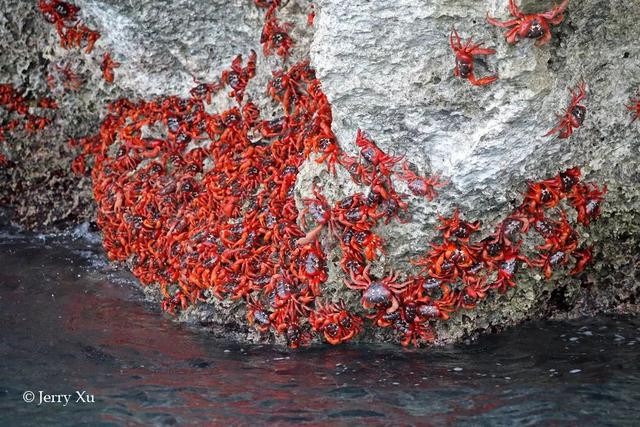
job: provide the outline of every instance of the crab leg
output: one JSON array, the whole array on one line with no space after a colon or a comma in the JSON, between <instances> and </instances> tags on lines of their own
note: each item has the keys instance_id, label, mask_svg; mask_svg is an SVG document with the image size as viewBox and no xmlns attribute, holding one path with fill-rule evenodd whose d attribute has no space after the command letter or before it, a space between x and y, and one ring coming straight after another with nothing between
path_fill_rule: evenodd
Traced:
<instances>
[{"instance_id":1,"label":"crab leg","mask_svg":"<svg viewBox=\"0 0 640 427\"><path fill-rule=\"evenodd\" d=\"M517 17L520 18L524 17L523 13L521 12L515 2L515 0L509 0L509 8L510 12L512 15Z\"/></svg>"},{"instance_id":2,"label":"crab leg","mask_svg":"<svg viewBox=\"0 0 640 427\"><path fill-rule=\"evenodd\" d=\"M549 20L552 24L556 25L562 21L563 17L562 15L568 5L570 0L564 0L560 5L555 7L550 11L539 15Z\"/></svg>"},{"instance_id":3,"label":"crab leg","mask_svg":"<svg viewBox=\"0 0 640 427\"><path fill-rule=\"evenodd\" d=\"M511 27L518 24L519 20L520 19L514 19L506 21L500 21L490 16L489 15L487 11L487 16L486 18L488 23L492 25L498 26L506 28Z\"/></svg>"},{"instance_id":4,"label":"crab leg","mask_svg":"<svg viewBox=\"0 0 640 427\"><path fill-rule=\"evenodd\" d=\"M490 76L478 79L476 79L473 74L468 75L468 79L473 85L478 86L480 86L487 85L497 80L499 76Z\"/></svg>"},{"instance_id":5,"label":"crab leg","mask_svg":"<svg viewBox=\"0 0 640 427\"><path fill-rule=\"evenodd\" d=\"M462 48L459 35L455 29L456 28L452 28L452 33L450 33L450 43L453 50L457 50ZM454 45L454 41L453 37L455 34L456 39L456 43Z\"/></svg>"},{"instance_id":6,"label":"crab leg","mask_svg":"<svg viewBox=\"0 0 640 427\"><path fill-rule=\"evenodd\" d=\"M481 44L480 44L473 46L471 52L472 55L492 55L496 53L497 52L493 49L484 48L480 48Z\"/></svg>"}]
</instances>

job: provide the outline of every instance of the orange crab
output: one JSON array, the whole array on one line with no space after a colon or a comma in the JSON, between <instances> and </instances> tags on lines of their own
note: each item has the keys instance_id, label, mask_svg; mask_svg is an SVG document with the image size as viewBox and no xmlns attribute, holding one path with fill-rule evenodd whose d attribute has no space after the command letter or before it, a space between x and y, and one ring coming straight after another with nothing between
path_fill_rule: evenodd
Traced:
<instances>
[{"instance_id":1,"label":"orange crab","mask_svg":"<svg viewBox=\"0 0 640 427\"><path fill-rule=\"evenodd\" d=\"M479 55L492 55L497 52L492 49L481 48L482 43L472 44L472 37L468 38L464 46L457 32L454 27L450 35L450 43L451 47L455 53L455 63L454 76L468 79L473 85L480 86L487 85L499 79L497 75L484 77L477 80L473 72L474 68L474 56Z\"/></svg>"},{"instance_id":2,"label":"orange crab","mask_svg":"<svg viewBox=\"0 0 640 427\"><path fill-rule=\"evenodd\" d=\"M491 17L487 13L487 21L492 25L506 28L510 28L505 35L506 39L509 44L515 44L520 40L526 38L537 39L536 44L538 47L547 43L551 40L551 26L559 25L564 19L564 12L570 0L565 0L559 5L544 13L536 14L524 14L515 3L515 0L509 0L509 12L516 18L503 22Z\"/></svg>"}]
</instances>

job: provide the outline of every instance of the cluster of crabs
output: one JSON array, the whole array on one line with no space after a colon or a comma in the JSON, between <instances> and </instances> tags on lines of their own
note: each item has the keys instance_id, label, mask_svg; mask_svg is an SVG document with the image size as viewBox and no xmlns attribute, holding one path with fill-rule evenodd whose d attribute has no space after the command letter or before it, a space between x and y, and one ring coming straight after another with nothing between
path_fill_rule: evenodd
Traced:
<instances>
[{"instance_id":1,"label":"cluster of crabs","mask_svg":"<svg viewBox=\"0 0 640 427\"><path fill-rule=\"evenodd\" d=\"M483 233L479 223L465 220L457 210L449 217L440 216L439 235L422 255L412 261L414 273L382 272L374 266L384 252L384 241L378 233L379 226L408 218L409 198L396 187L402 181L413 196L432 201L446 182L437 176L420 176L406 159L386 153L366 133L359 130L356 137L357 155L343 151L332 130L332 109L308 60L286 66L295 42L289 34L293 26L278 19L282 0L253 0L256 6L267 10L260 39L263 56L278 55L283 67L273 72L266 90L280 113L267 119L245 92L256 73L257 54L252 50L245 60L240 54L213 82L196 81L188 97L169 96L139 101L124 99L113 101L96 134L69 141L79 152L71 167L77 175L91 174L99 224L109 259L127 262L143 284L158 284L163 294L162 308L172 314L213 298L236 301L246 307L248 322L261 333L281 335L292 348L307 344L317 335L333 345L348 341L363 331L367 318L373 326L394 331L402 345L431 343L436 337L434 325L460 310L471 310L492 292L502 293L515 286L519 268L538 269L547 279L567 265L570 274L579 274L592 259L592 249L581 242L579 227L586 227L599 216L606 188L581 181L581 171L575 167L543 181L529 183L522 202L491 232ZM325 164L330 174L342 167L361 190L331 203L317 184L312 195L297 206L293 192L300 168L307 160ZM46 20L55 25L62 47L92 50L100 35L78 19L79 7L61 0L37 0ZM56 109L56 100L47 97L34 102L10 85L0 85L0 105L8 112L0 126L0 142L8 130L38 131L49 123L49 118L34 114L35 108ZM524 15L512 0L508 3L514 19L504 22L488 17L489 23L508 28L508 43L532 37L541 45L551 40L550 26L560 24L569 0L542 14ZM474 56L496 53L468 40L464 44L454 29L449 40L456 54L455 74L478 86L493 83L497 76L475 79ZM361 307L355 308L328 292L328 253L339 252L338 266L346 288L357 292ZM559 126L548 133L568 137L583 121L587 109L580 104L587 92L583 83L573 94L572 102ZM77 90L83 82L69 65L54 65L47 82L52 90L61 82L65 90ZM117 64L108 52L102 56L102 78L112 83ZM210 105L218 95L228 96L236 106L219 113L211 113ZM626 107L640 118L640 98ZM307 22L313 26L315 13L310 11ZM0 155L0 166L7 167L8 161Z\"/></svg>"},{"instance_id":2,"label":"cluster of crabs","mask_svg":"<svg viewBox=\"0 0 640 427\"><path fill-rule=\"evenodd\" d=\"M8 83L2 83L0 87L0 107L2 107L0 119L0 143L7 142L7 136L11 134L15 138L21 138L28 137L35 132L43 130L51 124L54 114L46 113L58 109L59 105L54 96L45 96L37 98L31 95L26 95L27 89L18 87ZM38 7L47 22L55 25L60 41L61 47L65 49L82 48L85 53L89 54L94 50L95 44L100 37L100 33L87 27L78 17L80 8L70 3L58 0L38 0ZM62 86L63 91L78 91L84 82L69 65L50 64L47 79L47 86L53 95L58 86ZM103 79L108 83L112 83L114 79L114 69L121 65L113 60L109 52L104 52L100 64ZM15 163L0 151L0 168L6 168L11 166Z\"/></svg>"},{"instance_id":3,"label":"cluster of crabs","mask_svg":"<svg viewBox=\"0 0 640 427\"><path fill-rule=\"evenodd\" d=\"M24 90L17 88L10 84L0 84L0 104L3 114L0 123L0 143L8 143L8 135L22 134L23 137L28 137L35 132L42 130L51 124L51 118L47 111L56 110L58 107L57 103L52 97L43 97L36 99L30 96L26 95ZM0 151L0 167L8 167L13 163Z\"/></svg>"},{"instance_id":4,"label":"cluster of crabs","mask_svg":"<svg viewBox=\"0 0 640 427\"><path fill-rule=\"evenodd\" d=\"M509 0L509 9L512 19L501 21L487 15L487 22L492 25L509 29L504 36L509 44L515 44L524 39L535 39L537 47L546 44L552 39L551 28L563 22L565 10L569 4L569 0L563 0L562 3L543 13L527 14L521 11L514 0ZM490 84L499 79L497 75L489 76L477 79L474 74L474 64L475 56L496 54L495 50L482 47L483 43L474 43L471 37L463 44L456 30L452 29L450 36L450 45L455 54L455 61L454 76L467 79L474 85L481 86ZM569 138L577 128L583 124L587 110L581 103L586 97L586 83L580 82L575 89L569 88L571 99L563 114L558 115L559 124L543 136L551 136L557 133L560 139ZM640 104L637 99L632 99L632 105L626 107L635 113L633 121L640 115Z\"/></svg>"},{"instance_id":5,"label":"cluster of crabs","mask_svg":"<svg viewBox=\"0 0 640 427\"><path fill-rule=\"evenodd\" d=\"M73 4L59 0L38 0L38 6L46 21L55 25L58 36L60 40L60 46L64 49L83 48L85 53L88 54L92 52L96 43L102 35L99 32L88 27L78 16L80 8ZM109 52L104 52L100 64L100 68L104 80L108 83L113 83L114 79L114 69L122 65L114 60ZM68 76L63 81L72 80L72 76ZM73 71L65 70L68 74Z\"/></svg>"},{"instance_id":6,"label":"cluster of crabs","mask_svg":"<svg viewBox=\"0 0 640 427\"><path fill-rule=\"evenodd\" d=\"M96 42L101 37L100 33L90 28L83 22L79 19L78 14L80 8L70 3L57 0L38 0L38 6L47 21L56 26L56 30L60 39L61 47L67 49L84 47L85 53L90 53L93 49Z\"/></svg>"},{"instance_id":7,"label":"cluster of crabs","mask_svg":"<svg viewBox=\"0 0 640 427\"><path fill-rule=\"evenodd\" d=\"M396 189L397 182L402 180L413 195L432 200L446 183L436 176L420 177L403 158L385 153L366 133L357 131L358 156L343 152L332 130L332 109L311 66L305 61L274 71L266 89L282 115L267 120L244 92L256 73L256 54L252 50L245 63L240 55L214 82L196 82L188 98L172 96L145 101L117 100L109 105L109 112L96 135L70 141L81 151L72 166L77 174L91 173L98 209L97 218L109 259L128 262L143 284L158 283L164 297L162 307L171 314L212 298L244 302L249 323L262 333L280 334L292 348L308 343L317 334L333 345L350 340L363 330L366 317L377 327L394 329L403 345L429 343L435 339L434 322L447 319L456 310L471 309L492 291L504 292L514 286L519 267L539 268L547 277L573 260L572 275L581 271L591 258L591 248L581 246L578 232L571 224L570 217L585 226L598 217L605 189L580 181L580 170L573 168L545 181L530 183L522 204L488 236L479 240L480 223L464 221L457 211L450 217L441 217L440 236L422 256L412 261L420 272L404 276L392 271L375 276L371 267L384 251L384 243L376 231L378 224L401 220L408 210L407 196ZM340 166L363 190L330 204L318 185L298 210L293 194L299 169L312 155L332 173ZM264 55L277 54L285 62L294 43L288 33L292 26L277 19L280 1L256 1L256 5L267 9L261 40ZM329 246L339 248L346 288L359 292L362 309L354 311L325 292ZM225 92L238 105L218 114L207 112L213 97ZM523 236L533 230L539 235L539 244L524 251ZM566 206L573 207L576 214L568 214Z\"/></svg>"},{"instance_id":8,"label":"cluster of crabs","mask_svg":"<svg viewBox=\"0 0 640 427\"><path fill-rule=\"evenodd\" d=\"M7 143L7 138L10 134L13 138L24 138L44 129L50 125L55 113L50 112L59 109L58 101L52 96L46 96L36 97L32 95L27 95L28 89L15 86L9 83L1 83L0 88L0 138L0 143ZM82 48L85 53L90 54L100 37L100 33L89 28L78 16L80 8L70 3L58 0L37 0L38 7L47 22L55 25L57 33L60 39L60 46L65 49ZM64 90L77 91L83 84L82 79L73 71L69 65L50 64L47 79L47 85L53 96L57 86L61 85ZM108 83L112 83L114 79L114 69L121 65L112 59L110 52L104 52L100 65L104 80ZM15 163L0 150L0 168L10 168Z\"/></svg>"}]
</instances>

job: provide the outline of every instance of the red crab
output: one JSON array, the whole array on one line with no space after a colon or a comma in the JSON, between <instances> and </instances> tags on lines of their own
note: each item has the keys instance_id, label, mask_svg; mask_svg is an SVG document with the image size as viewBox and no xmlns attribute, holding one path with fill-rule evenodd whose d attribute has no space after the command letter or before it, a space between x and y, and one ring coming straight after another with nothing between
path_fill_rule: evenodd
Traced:
<instances>
[{"instance_id":1,"label":"red crab","mask_svg":"<svg viewBox=\"0 0 640 427\"><path fill-rule=\"evenodd\" d=\"M113 69L118 68L121 64L117 62L112 59L110 53L106 52L108 53L104 53L103 59L100 66L101 72L102 70L104 80L108 83L113 83L114 78L114 74Z\"/></svg>"},{"instance_id":2,"label":"red crab","mask_svg":"<svg viewBox=\"0 0 640 427\"><path fill-rule=\"evenodd\" d=\"M163 310L172 315L175 315L175 311L177 307L180 307L183 311L188 307L189 303L188 299L182 291L178 290L173 296L167 296L163 299L162 306Z\"/></svg>"},{"instance_id":3,"label":"red crab","mask_svg":"<svg viewBox=\"0 0 640 427\"><path fill-rule=\"evenodd\" d=\"M280 58L281 56L285 62L294 43L288 32L293 28L293 23L288 23L280 24L273 14L274 9L270 9L267 13L265 20L265 24L261 35L260 42L263 46L263 52L265 56L270 56L274 50Z\"/></svg>"},{"instance_id":4,"label":"red crab","mask_svg":"<svg viewBox=\"0 0 640 427\"><path fill-rule=\"evenodd\" d=\"M269 330L271 326L271 322L269 317L271 313L265 308L263 304L254 297L247 297L247 319L250 326L255 326L261 333L265 333Z\"/></svg>"},{"instance_id":5,"label":"red crab","mask_svg":"<svg viewBox=\"0 0 640 427\"><path fill-rule=\"evenodd\" d=\"M591 262L593 257L592 252L593 247L587 247L587 248L575 250L571 255L576 259L576 263L574 268L570 272L571 275L576 275L583 271L586 266Z\"/></svg>"},{"instance_id":6,"label":"red crab","mask_svg":"<svg viewBox=\"0 0 640 427\"><path fill-rule=\"evenodd\" d=\"M509 44L515 44L521 39L528 38L537 39L536 44L538 46L548 43L551 39L551 26L559 25L564 19L564 12L570 0L565 0L558 6L545 13L526 15L520 11L514 0L509 0L509 8L511 15L516 18L503 22L491 17L487 13L487 21L492 25L506 28L510 28L505 35L506 39Z\"/></svg>"},{"instance_id":7,"label":"red crab","mask_svg":"<svg viewBox=\"0 0 640 427\"><path fill-rule=\"evenodd\" d=\"M631 98L630 100L631 104L629 105L625 105L628 110L632 112L633 116L631 123L632 121L632 123L639 118L640 118L640 98Z\"/></svg>"},{"instance_id":8,"label":"red crab","mask_svg":"<svg viewBox=\"0 0 640 427\"><path fill-rule=\"evenodd\" d=\"M224 70L220 78L221 84L230 86L232 90L229 94L230 97L234 97L239 104L243 101L245 91L249 80L255 76L256 64L256 52L251 50L245 67L242 66L242 55L238 55L233 59L230 70ZM217 89L217 86L211 87Z\"/></svg>"},{"instance_id":9,"label":"red crab","mask_svg":"<svg viewBox=\"0 0 640 427\"><path fill-rule=\"evenodd\" d=\"M39 7L48 22L55 24L60 28L64 25L63 21L72 21L76 19L76 16L80 9L75 5L59 0L50 0L52 1L39 0Z\"/></svg>"},{"instance_id":10,"label":"red crab","mask_svg":"<svg viewBox=\"0 0 640 427\"><path fill-rule=\"evenodd\" d=\"M364 308L368 309L376 307L387 312L387 314L392 313L398 309L399 305L398 294L402 294L409 282L397 283L398 274L393 272L388 276L380 280L372 279L369 275L370 265L368 265L360 276L357 278L353 271L350 272L351 281L345 280L345 285L350 289L363 291L361 302Z\"/></svg>"},{"instance_id":11,"label":"red crab","mask_svg":"<svg viewBox=\"0 0 640 427\"><path fill-rule=\"evenodd\" d=\"M543 271L546 279L550 279L555 269L561 266L569 264L569 259L567 251L562 250L558 250L556 251L551 251L547 252L542 255L536 260L531 262L533 266L541 268Z\"/></svg>"},{"instance_id":12,"label":"red crab","mask_svg":"<svg viewBox=\"0 0 640 427\"><path fill-rule=\"evenodd\" d=\"M254 0L255 3L257 7L264 8L279 7L280 5L280 0Z\"/></svg>"},{"instance_id":13,"label":"red crab","mask_svg":"<svg viewBox=\"0 0 640 427\"><path fill-rule=\"evenodd\" d=\"M301 246L316 240L319 234L326 225L333 236L337 236L336 221L332 221L332 211L326 199L315 185L313 191L315 197L302 199L305 207L300 213L299 216L302 227L306 228L306 222L305 217L308 213L316 224L317 224L315 228L307 233L304 238L298 239L297 244Z\"/></svg>"},{"instance_id":14,"label":"red crab","mask_svg":"<svg viewBox=\"0 0 640 427\"><path fill-rule=\"evenodd\" d=\"M193 99L200 100L205 100L207 104L211 104L212 99L212 95L218 92L224 86L220 83L209 83L201 82L192 76L193 80L196 85L189 91Z\"/></svg>"},{"instance_id":15,"label":"red crab","mask_svg":"<svg viewBox=\"0 0 640 427\"><path fill-rule=\"evenodd\" d=\"M586 98L586 84L583 82L577 86L578 91L575 91L571 88L569 88L572 98L570 103L564 115L558 115L560 122L558 126L552 129L547 134L543 135L546 137L554 134L555 133L559 133L559 138L564 139L569 138L572 134L574 129L578 128L582 125L586 115L587 110L585 106L581 105L580 102Z\"/></svg>"},{"instance_id":16,"label":"red crab","mask_svg":"<svg viewBox=\"0 0 640 427\"><path fill-rule=\"evenodd\" d=\"M56 64L54 67L56 73L59 74L62 81L63 88L68 90L75 91L79 90L83 83L83 81L70 67L70 65L61 66ZM57 78L51 73L48 77L48 84L50 88L55 87Z\"/></svg>"},{"instance_id":17,"label":"red crab","mask_svg":"<svg viewBox=\"0 0 640 427\"><path fill-rule=\"evenodd\" d=\"M360 146L360 155L375 168L371 178L372 181L378 173L385 176L389 176L392 172L395 164L402 160L403 156L391 156L380 149L374 141L368 138L362 130L358 129L356 137L356 143L359 148Z\"/></svg>"},{"instance_id":18,"label":"red crab","mask_svg":"<svg viewBox=\"0 0 640 427\"><path fill-rule=\"evenodd\" d=\"M586 226L590 225L590 221L597 219L600 215L601 211L601 204L607 191L607 187L605 184L601 189L595 184L582 183L577 185L572 194L569 196L570 202L577 211L577 221Z\"/></svg>"},{"instance_id":19,"label":"red crab","mask_svg":"<svg viewBox=\"0 0 640 427\"><path fill-rule=\"evenodd\" d=\"M528 189L525 195L524 200L521 206L524 208L526 213L534 216L542 211L542 209L548 209L557 206L560 201L561 197L559 188L555 188L542 182L527 182Z\"/></svg>"},{"instance_id":20,"label":"red crab","mask_svg":"<svg viewBox=\"0 0 640 427\"><path fill-rule=\"evenodd\" d=\"M441 182L439 176L433 175L428 178L426 178L419 176L410 170L408 163L403 164L403 173L400 177L407 183L410 190L415 196L421 196L426 198L427 200L432 201L437 195L435 188L440 188L447 184L447 182Z\"/></svg>"},{"instance_id":21,"label":"red crab","mask_svg":"<svg viewBox=\"0 0 640 427\"><path fill-rule=\"evenodd\" d=\"M58 105L56 101L55 100L51 98L45 97L46 98L41 98L38 102L37 106L40 108L45 109L58 109Z\"/></svg>"},{"instance_id":22,"label":"red crab","mask_svg":"<svg viewBox=\"0 0 640 427\"><path fill-rule=\"evenodd\" d=\"M469 239L472 233L477 232L480 228L480 221L468 222L460 219L459 210L456 208L452 217L450 218L444 217L439 215L439 219L442 224L437 230L442 231L443 238L447 240L452 236L463 242L468 242Z\"/></svg>"},{"instance_id":23,"label":"red crab","mask_svg":"<svg viewBox=\"0 0 640 427\"><path fill-rule=\"evenodd\" d=\"M472 37L468 38L464 46L462 45L461 40L456 30L452 29L450 36L450 43L451 47L455 53L455 61L454 76L459 77L466 78L474 85L478 86L487 85L497 80L498 76L490 76L476 79L473 72L474 66L474 55L492 55L496 53L494 49L489 49L481 48L482 43L476 44L472 44Z\"/></svg>"},{"instance_id":24,"label":"red crab","mask_svg":"<svg viewBox=\"0 0 640 427\"><path fill-rule=\"evenodd\" d=\"M307 244L298 249L294 253L292 257L298 261L291 264L291 268L292 272L299 280L307 282L314 295L320 295L320 285L326 281L328 277L326 267L326 257L317 239L314 244Z\"/></svg>"},{"instance_id":25,"label":"red crab","mask_svg":"<svg viewBox=\"0 0 640 427\"><path fill-rule=\"evenodd\" d=\"M317 301L317 310L312 312L309 319L314 331L322 332L327 342L333 345L348 341L360 332L362 327L362 319L358 316L353 315L347 311L342 300L336 304L331 304L323 305Z\"/></svg>"}]
</instances>

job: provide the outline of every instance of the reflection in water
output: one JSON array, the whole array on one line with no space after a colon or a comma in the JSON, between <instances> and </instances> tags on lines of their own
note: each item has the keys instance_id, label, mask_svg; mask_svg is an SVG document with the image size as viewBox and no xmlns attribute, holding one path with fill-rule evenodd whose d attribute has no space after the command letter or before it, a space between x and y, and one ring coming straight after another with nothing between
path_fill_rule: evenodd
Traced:
<instances>
[{"instance_id":1,"label":"reflection in water","mask_svg":"<svg viewBox=\"0 0 640 427\"><path fill-rule=\"evenodd\" d=\"M145 303L131 276L108 265L97 244L66 238L40 238L0 234L0 318L2 329L0 340L0 425L84 422L114 424L249 424L264 423L297 424L500 424L634 424L640 417L640 320L632 318L599 318L567 323L543 323L530 325L495 336L485 337L473 345L427 350L405 350L395 346L350 346L314 348L295 352L266 346L246 346L213 340L207 334L167 320L156 306ZM25 391L72 395L69 405L26 403L21 397ZM95 404L74 403L76 389L95 395Z\"/></svg>"}]
</instances>

